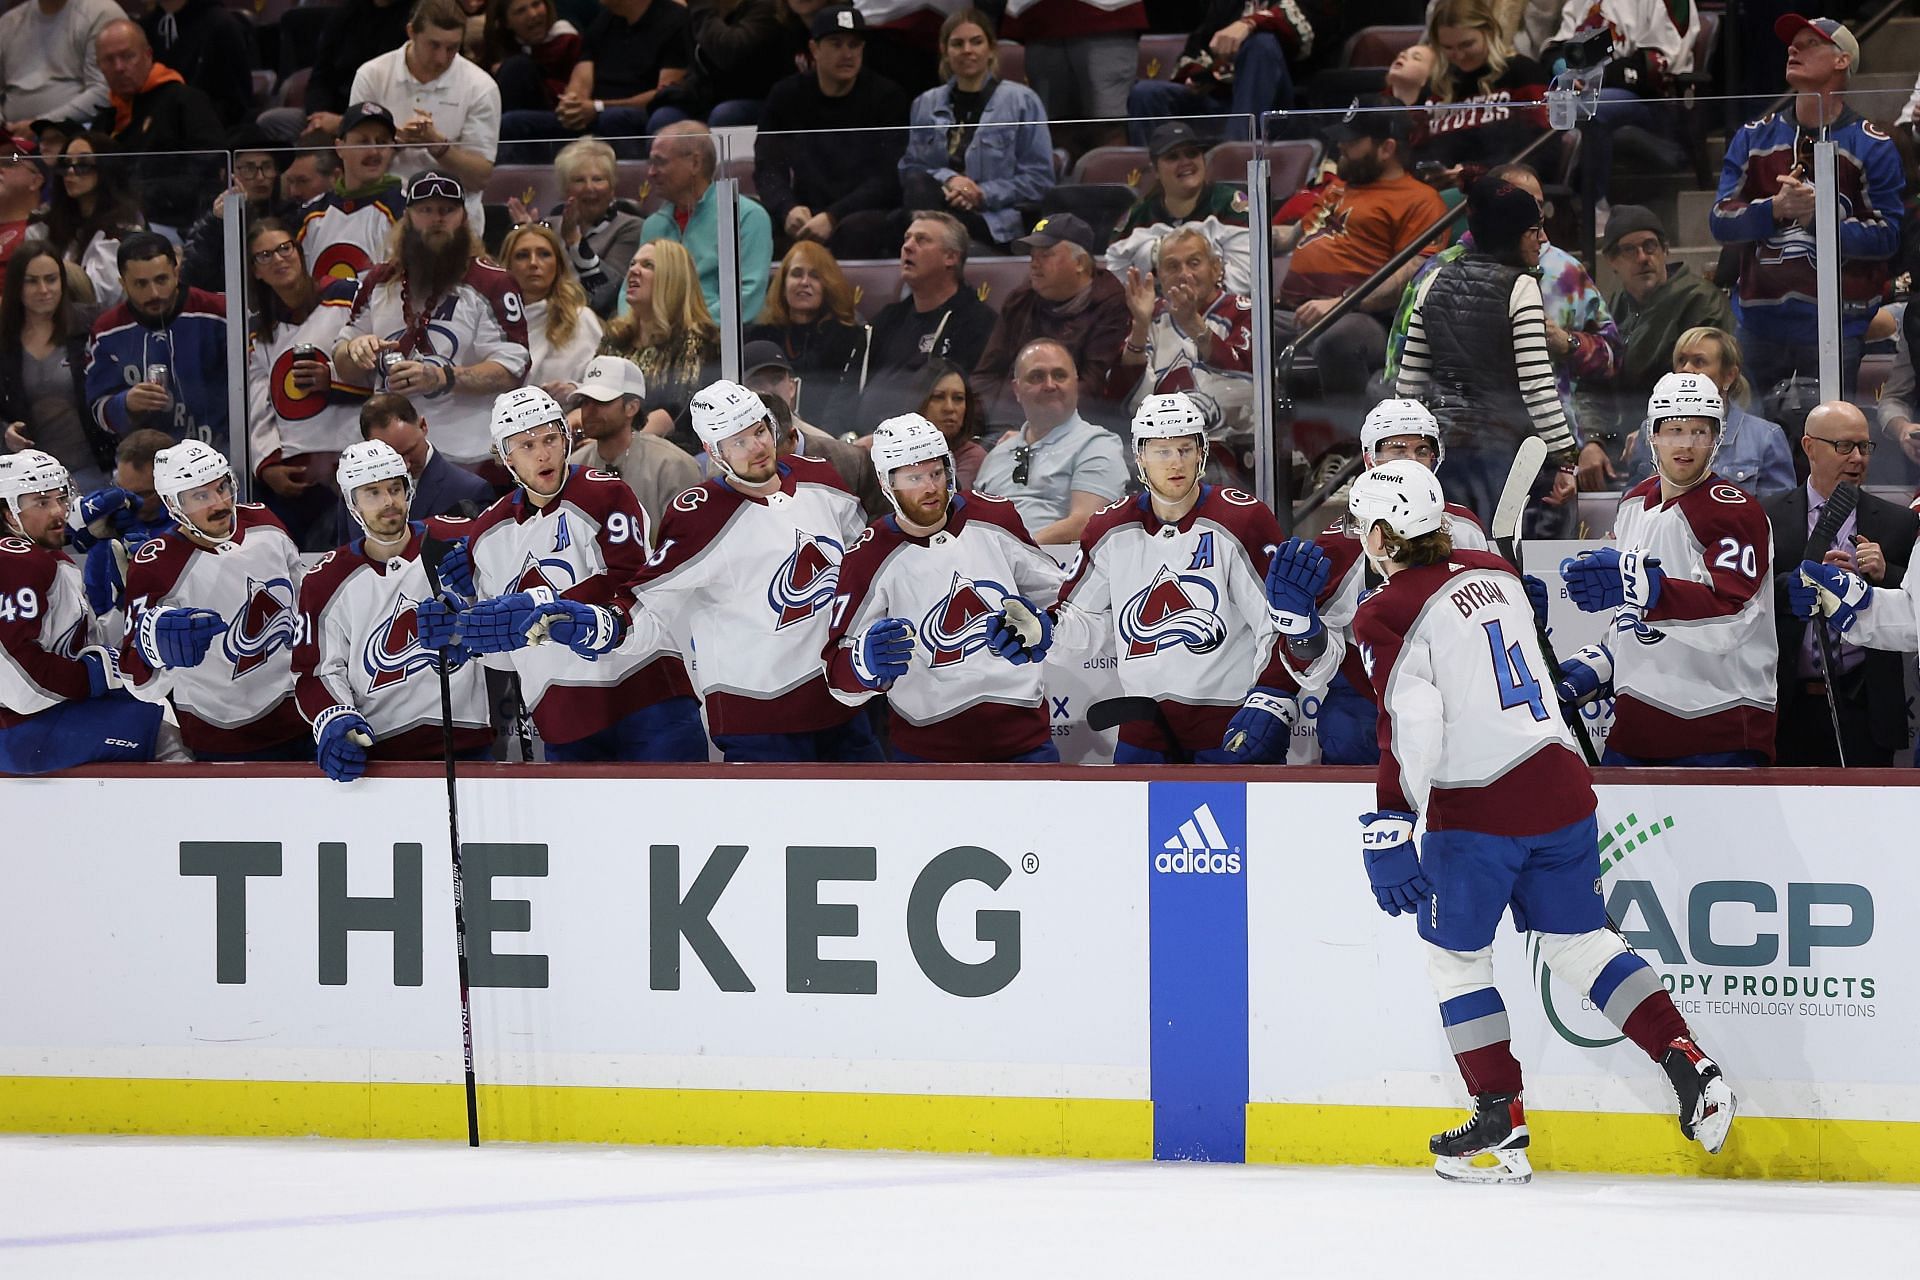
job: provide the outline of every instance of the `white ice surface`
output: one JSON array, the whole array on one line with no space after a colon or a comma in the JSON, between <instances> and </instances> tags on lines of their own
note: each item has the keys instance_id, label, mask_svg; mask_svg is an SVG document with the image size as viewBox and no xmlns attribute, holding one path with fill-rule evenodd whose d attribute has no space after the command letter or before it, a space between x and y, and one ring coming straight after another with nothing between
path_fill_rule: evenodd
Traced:
<instances>
[{"instance_id":1,"label":"white ice surface","mask_svg":"<svg viewBox=\"0 0 1920 1280\"><path fill-rule=\"evenodd\" d=\"M1722 1277L1912 1277L1920 1189L1539 1174L1529 1188L1443 1185L1429 1172L1047 1161L985 1157L682 1149L302 1141L0 1137L0 1277L307 1277L761 1277L910 1278L1311 1276L1421 1280L1454 1275L1715 1280Z\"/></svg>"}]
</instances>

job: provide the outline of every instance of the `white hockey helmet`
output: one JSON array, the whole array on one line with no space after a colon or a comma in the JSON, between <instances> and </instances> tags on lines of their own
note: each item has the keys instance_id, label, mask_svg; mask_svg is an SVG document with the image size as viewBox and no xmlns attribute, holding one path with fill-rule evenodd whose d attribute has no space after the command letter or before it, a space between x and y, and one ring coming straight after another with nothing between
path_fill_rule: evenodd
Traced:
<instances>
[{"instance_id":1,"label":"white hockey helmet","mask_svg":"<svg viewBox=\"0 0 1920 1280\"><path fill-rule=\"evenodd\" d=\"M715 453L722 442L764 421L771 425L771 413L759 396L741 384L723 379L711 383L695 394L690 403L690 415L694 431L710 453Z\"/></svg>"},{"instance_id":2,"label":"white hockey helmet","mask_svg":"<svg viewBox=\"0 0 1920 1280\"><path fill-rule=\"evenodd\" d=\"M1188 394L1176 392L1145 396L1134 415L1131 424L1131 440L1136 453L1145 440L1180 438L1191 435L1207 436L1208 416Z\"/></svg>"},{"instance_id":3,"label":"white hockey helmet","mask_svg":"<svg viewBox=\"0 0 1920 1280\"><path fill-rule=\"evenodd\" d=\"M51 455L35 448L0 457L0 504L16 518L20 513L21 501L26 495L58 490L66 495L70 513L77 507L68 470Z\"/></svg>"},{"instance_id":4,"label":"white hockey helmet","mask_svg":"<svg viewBox=\"0 0 1920 1280\"><path fill-rule=\"evenodd\" d=\"M196 440L187 440L159 451L153 459L153 487L166 509L182 530L209 541L223 543L231 540L233 533L218 537L206 533L190 520L179 499L186 492L233 476L232 466L225 456L207 444Z\"/></svg>"},{"instance_id":5,"label":"white hockey helmet","mask_svg":"<svg viewBox=\"0 0 1920 1280\"><path fill-rule=\"evenodd\" d=\"M563 431L567 430L565 415L558 403L544 390L537 386L523 386L501 394L495 398L490 417L490 435L496 452L504 459L506 441L517 435L544 425L558 425Z\"/></svg>"},{"instance_id":6,"label":"white hockey helmet","mask_svg":"<svg viewBox=\"0 0 1920 1280\"><path fill-rule=\"evenodd\" d=\"M1401 436L1418 436L1432 440L1437 448L1432 470L1437 471L1444 460L1445 453L1442 435L1436 419L1426 406L1413 399L1390 398L1377 403L1366 415L1360 434L1361 451L1368 466L1379 465L1375 454L1382 441Z\"/></svg>"},{"instance_id":7,"label":"white hockey helmet","mask_svg":"<svg viewBox=\"0 0 1920 1280\"><path fill-rule=\"evenodd\" d=\"M1401 458L1363 472L1352 481L1348 499L1349 517L1362 540L1377 521L1384 521L1401 539L1410 539L1441 529L1446 518L1445 501L1438 479L1426 466Z\"/></svg>"},{"instance_id":8,"label":"white hockey helmet","mask_svg":"<svg viewBox=\"0 0 1920 1280\"><path fill-rule=\"evenodd\" d=\"M404 460L399 453L383 441L368 440L351 445L341 453L336 471L337 487L351 517L364 529L366 524L354 501L354 492L364 484L404 477L409 507L415 490L415 484Z\"/></svg>"},{"instance_id":9,"label":"white hockey helmet","mask_svg":"<svg viewBox=\"0 0 1920 1280\"><path fill-rule=\"evenodd\" d=\"M1698 418L1709 419L1714 423L1714 441L1701 480L1710 472L1723 438L1726 413L1725 402L1716 385L1704 375L1686 373L1667 373L1657 381L1649 398L1646 428L1646 442L1658 473L1659 456L1651 451L1652 441L1661 423L1669 420Z\"/></svg>"},{"instance_id":10,"label":"white hockey helmet","mask_svg":"<svg viewBox=\"0 0 1920 1280\"><path fill-rule=\"evenodd\" d=\"M896 469L938 459L946 461L949 497L956 491L956 466L948 441L938 427L918 413L908 413L884 420L873 432L871 450L873 466L881 488L898 514L899 504L890 484L890 476Z\"/></svg>"}]
</instances>

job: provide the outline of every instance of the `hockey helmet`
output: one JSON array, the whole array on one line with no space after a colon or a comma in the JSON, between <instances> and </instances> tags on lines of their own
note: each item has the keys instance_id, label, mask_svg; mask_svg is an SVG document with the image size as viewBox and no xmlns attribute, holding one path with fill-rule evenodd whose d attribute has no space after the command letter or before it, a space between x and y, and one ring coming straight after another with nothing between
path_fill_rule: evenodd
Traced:
<instances>
[{"instance_id":1,"label":"hockey helmet","mask_svg":"<svg viewBox=\"0 0 1920 1280\"><path fill-rule=\"evenodd\" d=\"M1716 385L1704 375L1685 373L1667 373L1657 381L1648 402L1648 416L1645 428L1647 446L1657 472L1659 468L1659 456L1651 451L1653 439L1662 423L1670 420L1700 418L1714 422L1714 442L1701 478L1710 472L1723 438L1726 413L1725 402Z\"/></svg>"},{"instance_id":2,"label":"hockey helmet","mask_svg":"<svg viewBox=\"0 0 1920 1280\"><path fill-rule=\"evenodd\" d=\"M703 387L691 400L690 414L694 431L710 453L715 453L722 442L762 422L770 422L771 413L759 396L741 384L722 379Z\"/></svg>"},{"instance_id":3,"label":"hockey helmet","mask_svg":"<svg viewBox=\"0 0 1920 1280\"><path fill-rule=\"evenodd\" d=\"M1431 471L1415 461L1399 459L1363 472L1352 481L1348 501L1349 517L1362 539L1375 523L1383 520L1401 539L1411 539L1441 529L1446 518L1445 501L1439 482Z\"/></svg>"},{"instance_id":4,"label":"hockey helmet","mask_svg":"<svg viewBox=\"0 0 1920 1280\"><path fill-rule=\"evenodd\" d=\"M415 490L415 484L404 460L398 452L383 441L368 440L351 445L341 453L336 471L337 487L351 517L364 529L366 524L354 501L354 493L360 487L370 483L404 477L409 507Z\"/></svg>"},{"instance_id":5,"label":"hockey helmet","mask_svg":"<svg viewBox=\"0 0 1920 1280\"><path fill-rule=\"evenodd\" d=\"M182 530L216 543L231 541L232 532L219 536L208 534L190 519L181 503L181 494L234 476L228 458L207 444L194 440L188 440L161 450L155 455L153 467L153 486L165 508Z\"/></svg>"},{"instance_id":6,"label":"hockey helmet","mask_svg":"<svg viewBox=\"0 0 1920 1280\"><path fill-rule=\"evenodd\" d=\"M1360 440L1362 454L1368 465L1378 465L1380 461L1375 455L1382 441L1401 436L1418 436L1433 440L1436 447L1435 460L1431 469L1437 472L1445 457L1444 443L1437 420L1426 406L1413 399L1390 398L1379 402L1368 412L1362 426Z\"/></svg>"},{"instance_id":7,"label":"hockey helmet","mask_svg":"<svg viewBox=\"0 0 1920 1280\"><path fill-rule=\"evenodd\" d=\"M937 459L943 459L947 465L948 491L950 497L956 490L956 466L948 441L938 427L918 413L910 413L886 419L874 430L871 449L873 465L882 490L899 513L899 504L889 482L891 474L899 468Z\"/></svg>"},{"instance_id":8,"label":"hockey helmet","mask_svg":"<svg viewBox=\"0 0 1920 1280\"><path fill-rule=\"evenodd\" d=\"M490 418L490 434L495 450L504 462L506 441L517 435L544 425L558 425L563 431L567 430L565 415L556 401L543 389L537 386L523 386L498 395L495 399Z\"/></svg>"},{"instance_id":9,"label":"hockey helmet","mask_svg":"<svg viewBox=\"0 0 1920 1280\"><path fill-rule=\"evenodd\" d=\"M66 495L70 512L76 505L68 470L54 457L40 450L30 449L0 457L0 503L16 517L20 514L22 498L29 494L58 490Z\"/></svg>"},{"instance_id":10,"label":"hockey helmet","mask_svg":"<svg viewBox=\"0 0 1920 1280\"><path fill-rule=\"evenodd\" d=\"M1131 438L1136 453L1145 440L1179 438L1191 435L1205 437L1208 427L1208 416L1188 394L1175 392L1145 396L1134 415L1131 424Z\"/></svg>"}]
</instances>

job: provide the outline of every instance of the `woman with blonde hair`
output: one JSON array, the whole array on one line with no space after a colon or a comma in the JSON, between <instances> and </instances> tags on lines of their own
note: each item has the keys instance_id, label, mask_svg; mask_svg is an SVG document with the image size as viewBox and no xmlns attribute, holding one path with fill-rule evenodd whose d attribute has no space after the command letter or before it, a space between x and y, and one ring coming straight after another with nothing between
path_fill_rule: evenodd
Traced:
<instances>
[{"instance_id":1,"label":"woman with blonde hair","mask_svg":"<svg viewBox=\"0 0 1920 1280\"><path fill-rule=\"evenodd\" d=\"M1797 483L1790 444L1781 425L1747 412L1752 390L1742 370L1742 351L1734 334L1715 326L1701 326L1685 330L1676 341L1672 355L1673 372L1703 375L1718 387L1727 411L1712 469L1715 473L1757 497L1765 498L1793 489ZM1654 474L1645 428L1630 442L1624 488L1630 488Z\"/></svg>"},{"instance_id":2,"label":"woman with blonde hair","mask_svg":"<svg viewBox=\"0 0 1920 1280\"><path fill-rule=\"evenodd\" d=\"M691 453L701 449L685 415L692 394L718 376L719 330L707 309L692 258L680 243L662 240L643 244L635 254L626 276L625 296L630 310L608 323L600 353L620 355L639 365L647 386L643 431L671 438Z\"/></svg>"},{"instance_id":3,"label":"woman with blonde hair","mask_svg":"<svg viewBox=\"0 0 1920 1280\"><path fill-rule=\"evenodd\" d=\"M1543 103L1549 77L1542 65L1517 52L1491 0L1441 0L1430 12L1425 41L1443 55L1435 62L1430 81L1432 100L1427 107L1425 137L1416 139L1415 162L1437 162L1447 167L1449 179L1465 190L1490 167L1509 160L1548 126Z\"/></svg>"},{"instance_id":4,"label":"woman with blonde hair","mask_svg":"<svg viewBox=\"0 0 1920 1280\"><path fill-rule=\"evenodd\" d=\"M543 219L558 229L569 259L594 312L603 319L612 316L618 306L628 266L640 242L643 220L634 206L615 197L617 171L615 154L608 144L596 138L582 138L563 147L553 163L564 197ZM509 213L516 226L543 220L538 212L516 197L508 199Z\"/></svg>"},{"instance_id":5,"label":"woman with blonde hair","mask_svg":"<svg viewBox=\"0 0 1920 1280\"><path fill-rule=\"evenodd\" d=\"M528 384L540 386L560 402L570 394L599 347L603 334L602 322L587 306L587 296L574 274L558 232L541 222L515 227L502 242L501 260L520 287L532 360L526 379Z\"/></svg>"},{"instance_id":6,"label":"woman with blonde hair","mask_svg":"<svg viewBox=\"0 0 1920 1280\"><path fill-rule=\"evenodd\" d=\"M849 429L865 379L870 327L858 323L854 305L854 292L833 255L817 241L796 242L779 264L758 320L745 330L746 341L769 341L779 346L790 362L799 387L796 403L791 406L801 417L838 434Z\"/></svg>"}]
</instances>

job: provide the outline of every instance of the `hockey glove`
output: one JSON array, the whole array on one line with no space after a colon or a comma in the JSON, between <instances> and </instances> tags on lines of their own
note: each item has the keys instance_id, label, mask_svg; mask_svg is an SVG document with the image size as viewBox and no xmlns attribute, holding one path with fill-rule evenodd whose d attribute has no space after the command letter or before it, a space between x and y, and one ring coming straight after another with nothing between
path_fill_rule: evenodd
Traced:
<instances>
[{"instance_id":1,"label":"hockey glove","mask_svg":"<svg viewBox=\"0 0 1920 1280\"><path fill-rule=\"evenodd\" d=\"M1543 580L1534 575L1526 574L1523 578L1523 584L1535 617L1537 628L1543 633L1549 630L1550 591Z\"/></svg>"},{"instance_id":2,"label":"hockey glove","mask_svg":"<svg viewBox=\"0 0 1920 1280\"><path fill-rule=\"evenodd\" d=\"M451 541L438 566L438 574L443 593L451 597L460 605L472 605L477 594L473 578L472 562L469 554L468 539L460 538Z\"/></svg>"},{"instance_id":3,"label":"hockey glove","mask_svg":"<svg viewBox=\"0 0 1920 1280\"><path fill-rule=\"evenodd\" d=\"M123 548L116 540L107 539L97 542L87 550L82 572L83 585L91 611L98 617L104 617L120 607L124 594Z\"/></svg>"},{"instance_id":4,"label":"hockey glove","mask_svg":"<svg viewBox=\"0 0 1920 1280\"><path fill-rule=\"evenodd\" d=\"M1243 764L1284 763L1294 727L1298 719L1298 704L1292 695L1272 687L1256 687L1247 696L1242 707L1230 720L1217 756L1210 753L1197 753L1195 762ZM1198 758L1202 754L1212 757L1204 762Z\"/></svg>"},{"instance_id":5,"label":"hockey glove","mask_svg":"<svg viewBox=\"0 0 1920 1280\"><path fill-rule=\"evenodd\" d=\"M565 645L577 654L591 660L617 647L624 637L624 629L619 616L613 610L563 598L556 598L542 609L528 629L526 642L536 645L550 641Z\"/></svg>"},{"instance_id":6,"label":"hockey glove","mask_svg":"<svg viewBox=\"0 0 1920 1280\"><path fill-rule=\"evenodd\" d=\"M1590 645L1581 649L1562 662L1555 688L1558 699L1568 706L1579 707L1612 693L1613 661L1609 650L1604 645Z\"/></svg>"},{"instance_id":7,"label":"hockey glove","mask_svg":"<svg viewBox=\"0 0 1920 1280\"><path fill-rule=\"evenodd\" d=\"M550 588L542 587L530 592L512 593L480 601L460 615L460 642L471 652L477 654L507 652L519 649L530 643L530 634L540 623L544 613L556 600Z\"/></svg>"},{"instance_id":8,"label":"hockey glove","mask_svg":"<svg viewBox=\"0 0 1920 1280\"><path fill-rule=\"evenodd\" d=\"M1798 583L1789 585L1790 602L1797 617L1811 618L1816 609L1831 620L1830 624L1837 633L1845 634L1855 625L1860 611L1871 605L1874 589L1865 579L1854 573L1832 565L1803 561L1798 574Z\"/></svg>"},{"instance_id":9,"label":"hockey glove","mask_svg":"<svg viewBox=\"0 0 1920 1280\"><path fill-rule=\"evenodd\" d=\"M1014 665L1043 661L1052 644L1053 624L1051 617L1036 607L1031 600L1019 595L1009 594L1003 598L1001 611L988 620L985 634L989 650Z\"/></svg>"},{"instance_id":10,"label":"hockey glove","mask_svg":"<svg viewBox=\"0 0 1920 1280\"><path fill-rule=\"evenodd\" d=\"M465 614L456 606L451 606L437 599L427 599L419 602L416 608L416 627L417 637L422 647L432 650L445 650L459 646L462 642Z\"/></svg>"},{"instance_id":11,"label":"hockey glove","mask_svg":"<svg viewBox=\"0 0 1920 1280\"><path fill-rule=\"evenodd\" d=\"M204 660L213 641L228 629L228 625L218 612L202 608L165 608L146 611L140 618L137 631L137 644L142 657L154 669L196 667Z\"/></svg>"},{"instance_id":12,"label":"hockey glove","mask_svg":"<svg viewBox=\"0 0 1920 1280\"><path fill-rule=\"evenodd\" d=\"M81 497L69 522L72 544L76 550L89 551L103 538L111 537L130 521L141 505L141 498L122 488L110 486ZM97 524L104 526L98 530L93 527Z\"/></svg>"},{"instance_id":13,"label":"hockey glove","mask_svg":"<svg viewBox=\"0 0 1920 1280\"><path fill-rule=\"evenodd\" d=\"M1270 617L1281 634L1292 639L1313 637L1323 630L1316 603L1330 576L1331 563L1319 547L1311 542L1295 538L1282 543L1275 551L1266 574L1265 587Z\"/></svg>"},{"instance_id":14,"label":"hockey glove","mask_svg":"<svg viewBox=\"0 0 1920 1280\"><path fill-rule=\"evenodd\" d=\"M81 650L79 657L86 669L89 682L89 697L97 698L124 687L124 682L116 654L112 649L97 645L89 645Z\"/></svg>"},{"instance_id":15,"label":"hockey glove","mask_svg":"<svg viewBox=\"0 0 1920 1280\"><path fill-rule=\"evenodd\" d=\"M856 679L868 689L884 689L909 672L916 634L907 618L883 617L872 622L851 644L852 663Z\"/></svg>"},{"instance_id":16,"label":"hockey glove","mask_svg":"<svg viewBox=\"0 0 1920 1280\"><path fill-rule=\"evenodd\" d=\"M1368 876L1378 905L1390 915L1416 912L1432 888L1420 866L1413 834L1416 815L1399 811L1375 811L1360 816L1363 827L1362 850Z\"/></svg>"},{"instance_id":17,"label":"hockey glove","mask_svg":"<svg viewBox=\"0 0 1920 1280\"><path fill-rule=\"evenodd\" d=\"M1613 547L1603 547L1563 561L1561 571L1574 604L1584 612L1602 612L1629 604L1642 614L1656 607L1664 577L1658 557L1646 556L1637 550L1623 553Z\"/></svg>"},{"instance_id":18,"label":"hockey glove","mask_svg":"<svg viewBox=\"0 0 1920 1280\"><path fill-rule=\"evenodd\" d=\"M323 713L316 725L317 762L324 773L335 782L352 782L364 775L373 738L370 724L351 707L337 706Z\"/></svg>"}]
</instances>

